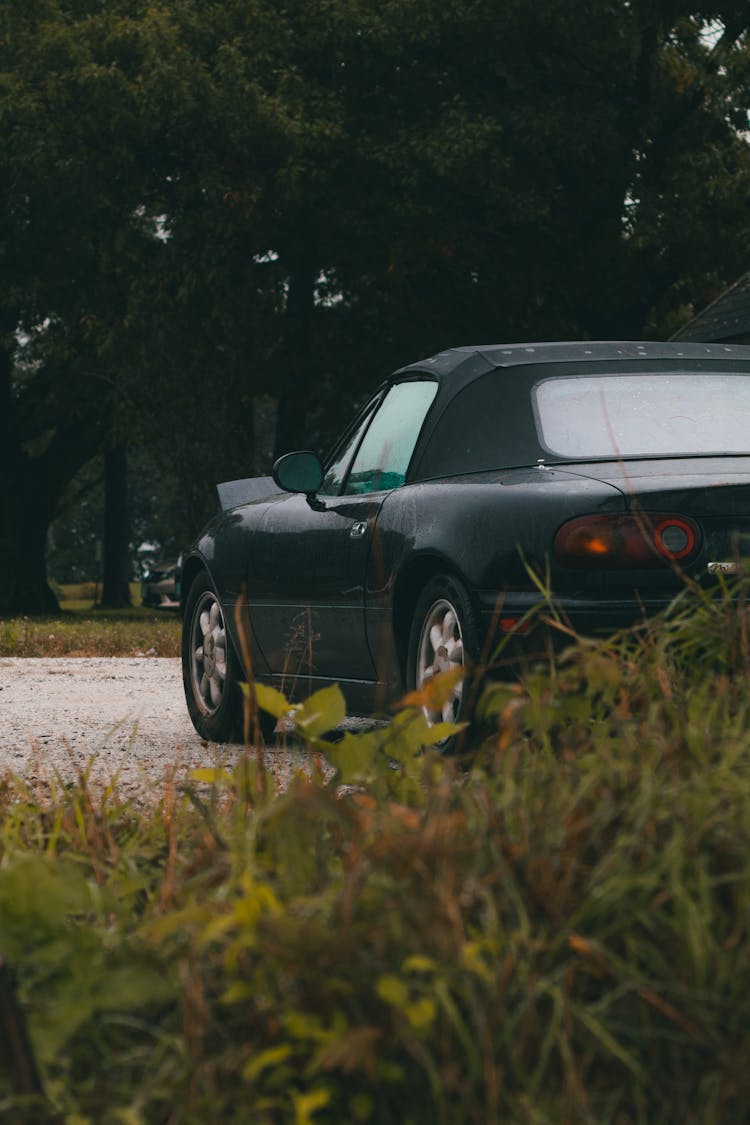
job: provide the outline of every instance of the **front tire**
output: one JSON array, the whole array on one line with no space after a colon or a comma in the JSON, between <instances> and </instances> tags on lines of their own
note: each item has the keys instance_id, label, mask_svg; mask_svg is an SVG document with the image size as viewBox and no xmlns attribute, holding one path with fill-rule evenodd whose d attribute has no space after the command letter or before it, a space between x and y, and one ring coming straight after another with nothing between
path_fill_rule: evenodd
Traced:
<instances>
[{"instance_id":1,"label":"front tire","mask_svg":"<svg viewBox=\"0 0 750 1125\"><path fill-rule=\"evenodd\" d=\"M193 582L186 602L182 636L182 666L184 690L190 718L197 733L208 742L233 742L242 740L243 700L240 684L242 671L227 630L223 610L205 570Z\"/></svg>"},{"instance_id":2,"label":"front tire","mask_svg":"<svg viewBox=\"0 0 750 1125\"><path fill-rule=\"evenodd\" d=\"M410 691L419 690L439 673L458 668L467 669L477 658L479 651L479 633L476 615L467 591L459 580L447 575L438 575L428 582L415 606L410 633L407 661L407 686ZM426 717L431 724L441 722L460 722L466 719L469 686L465 678L456 685L450 698L440 708L422 707ZM439 749L444 752L455 749L458 736L439 743Z\"/></svg>"}]
</instances>

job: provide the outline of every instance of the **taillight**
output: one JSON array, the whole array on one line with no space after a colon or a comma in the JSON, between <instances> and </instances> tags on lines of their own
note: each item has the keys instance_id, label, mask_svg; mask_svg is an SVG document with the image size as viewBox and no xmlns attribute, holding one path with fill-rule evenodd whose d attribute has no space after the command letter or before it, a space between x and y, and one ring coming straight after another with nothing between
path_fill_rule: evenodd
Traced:
<instances>
[{"instance_id":1,"label":"taillight","mask_svg":"<svg viewBox=\"0 0 750 1125\"><path fill-rule=\"evenodd\" d=\"M593 515L576 518L563 525L556 534L554 542L555 554L560 562L567 566L590 568L645 568L663 565L665 561L682 561L691 556L699 546L700 534L695 522L682 516L668 514L639 513L619 515Z\"/></svg>"}]
</instances>

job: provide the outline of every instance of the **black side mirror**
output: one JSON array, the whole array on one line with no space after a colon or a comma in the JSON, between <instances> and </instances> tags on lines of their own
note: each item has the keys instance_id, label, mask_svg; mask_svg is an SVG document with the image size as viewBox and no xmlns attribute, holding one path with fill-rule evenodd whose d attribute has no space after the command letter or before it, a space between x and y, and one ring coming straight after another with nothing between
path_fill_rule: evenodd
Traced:
<instances>
[{"instance_id":1,"label":"black side mirror","mask_svg":"<svg viewBox=\"0 0 750 1125\"><path fill-rule=\"evenodd\" d=\"M304 493L309 496L314 495L321 486L323 478L323 469L320 459L316 453L309 451L300 451L285 454L275 462L272 472L274 482L284 491L295 493Z\"/></svg>"}]
</instances>

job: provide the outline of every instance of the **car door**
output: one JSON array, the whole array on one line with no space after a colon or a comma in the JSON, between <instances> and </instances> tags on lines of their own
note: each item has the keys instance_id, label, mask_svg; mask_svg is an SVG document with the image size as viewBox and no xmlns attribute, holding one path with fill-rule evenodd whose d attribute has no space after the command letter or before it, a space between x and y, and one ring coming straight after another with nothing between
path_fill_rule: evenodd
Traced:
<instances>
[{"instance_id":1,"label":"car door","mask_svg":"<svg viewBox=\"0 0 750 1125\"><path fill-rule=\"evenodd\" d=\"M378 514L387 493L403 484L417 438L437 389L436 381L425 378L414 378L391 384L370 402L328 462L321 487L315 497L290 493L268 507L251 547L248 578L253 628L274 675L284 678L289 689L300 676L313 688L316 680L373 681L377 675L365 628L365 576Z\"/></svg>"}]
</instances>

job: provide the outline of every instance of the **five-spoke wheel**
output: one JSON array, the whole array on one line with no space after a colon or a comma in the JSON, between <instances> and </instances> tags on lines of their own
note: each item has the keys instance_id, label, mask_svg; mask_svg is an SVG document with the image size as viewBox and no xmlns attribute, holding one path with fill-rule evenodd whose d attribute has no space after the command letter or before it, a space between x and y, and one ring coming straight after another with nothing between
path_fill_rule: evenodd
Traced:
<instances>
[{"instance_id":1,"label":"five-spoke wheel","mask_svg":"<svg viewBox=\"0 0 750 1125\"><path fill-rule=\"evenodd\" d=\"M223 609L206 573L197 576L190 589L185 608L182 653L183 677L187 705L195 730L208 741L227 742L242 739L242 698L239 686L240 668L227 631Z\"/></svg>"},{"instance_id":2,"label":"five-spoke wheel","mask_svg":"<svg viewBox=\"0 0 750 1125\"><path fill-rule=\"evenodd\" d=\"M440 673L464 667L464 644L458 611L446 597L439 597L427 611L421 629L416 659L416 685L419 689L428 681ZM441 710L426 707L425 712L430 722L455 722L460 712L464 682L460 680L454 685L451 697L443 703Z\"/></svg>"},{"instance_id":3,"label":"five-spoke wheel","mask_svg":"<svg viewBox=\"0 0 750 1125\"><path fill-rule=\"evenodd\" d=\"M407 685L410 690L420 689L440 673L458 669L466 670L469 663L477 659L478 651L478 631L476 615L467 591L459 580L447 575L437 575L428 582L417 601L413 615L407 657ZM462 721L465 717L467 689L465 678L460 678L453 685L449 696L442 704L434 706L424 705L423 710L430 723ZM450 739L440 744L443 751L454 749L456 739Z\"/></svg>"},{"instance_id":4,"label":"five-spoke wheel","mask_svg":"<svg viewBox=\"0 0 750 1125\"><path fill-rule=\"evenodd\" d=\"M190 663L191 677L196 699L208 715L214 715L220 706L227 681L227 639L222 610L213 592L205 592L198 601L193 616L190 643Z\"/></svg>"}]
</instances>

